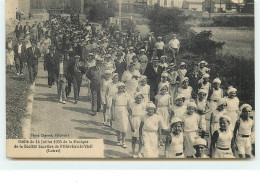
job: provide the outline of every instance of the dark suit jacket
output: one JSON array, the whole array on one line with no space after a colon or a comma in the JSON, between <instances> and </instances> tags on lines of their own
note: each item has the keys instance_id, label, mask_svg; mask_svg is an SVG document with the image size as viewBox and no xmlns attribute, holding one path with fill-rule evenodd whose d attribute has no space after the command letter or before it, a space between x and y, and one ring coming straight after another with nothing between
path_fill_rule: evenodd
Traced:
<instances>
[{"instance_id":1,"label":"dark suit jacket","mask_svg":"<svg viewBox=\"0 0 260 185\"><path fill-rule=\"evenodd\" d=\"M68 76L72 78L72 80L75 76L82 77L82 74L86 73L86 68L84 66L80 66L79 69L81 73L74 72L76 71L74 69L75 65L75 61L73 60L72 59L68 65Z\"/></svg>"},{"instance_id":2,"label":"dark suit jacket","mask_svg":"<svg viewBox=\"0 0 260 185\"><path fill-rule=\"evenodd\" d=\"M32 47L31 47L27 49L26 52L26 57L28 66L34 66L38 65L38 60L41 56L41 54L39 48L35 47L35 50L33 54Z\"/></svg>"},{"instance_id":3,"label":"dark suit jacket","mask_svg":"<svg viewBox=\"0 0 260 185\"><path fill-rule=\"evenodd\" d=\"M146 69L144 73L144 75L146 75L148 80L148 84L150 85L151 90L155 90L153 91L157 92L158 86L159 83L161 79L161 75L163 71L163 68L160 66L158 66L157 72L155 71L153 66L152 63L148 63Z\"/></svg>"},{"instance_id":4,"label":"dark suit jacket","mask_svg":"<svg viewBox=\"0 0 260 185\"><path fill-rule=\"evenodd\" d=\"M19 38L19 36L23 33L23 29L21 24L18 28L18 25L16 25L15 30L16 37Z\"/></svg>"},{"instance_id":5,"label":"dark suit jacket","mask_svg":"<svg viewBox=\"0 0 260 185\"><path fill-rule=\"evenodd\" d=\"M23 31L25 35L28 30L30 33L31 29L30 25L26 26L28 25L25 25Z\"/></svg>"},{"instance_id":6,"label":"dark suit jacket","mask_svg":"<svg viewBox=\"0 0 260 185\"><path fill-rule=\"evenodd\" d=\"M52 58L50 53L49 53L45 55L44 60L44 69L47 69L49 71L54 71L55 67L59 62L60 55L56 52L52 55L54 56Z\"/></svg>"},{"instance_id":7,"label":"dark suit jacket","mask_svg":"<svg viewBox=\"0 0 260 185\"><path fill-rule=\"evenodd\" d=\"M21 57L18 53L18 45L17 43L14 47L14 55L15 53L14 58L16 61L18 57L20 61L21 59L23 62L26 58L25 59L26 55L26 47L23 43L21 49Z\"/></svg>"},{"instance_id":8,"label":"dark suit jacket","mask_svg":"<svg viewBox=\"0 0 260 185\"><path fill-rule=\"evenodd\" d=\"M104 69L101 67L100 71L99 69L98 71L96 66L89 68L88 73L87 71L86 77L91 81L90 84L90 89L93 90L100 90L102 82L102 77L104 73Z\"/></svg>"}]
</instances>

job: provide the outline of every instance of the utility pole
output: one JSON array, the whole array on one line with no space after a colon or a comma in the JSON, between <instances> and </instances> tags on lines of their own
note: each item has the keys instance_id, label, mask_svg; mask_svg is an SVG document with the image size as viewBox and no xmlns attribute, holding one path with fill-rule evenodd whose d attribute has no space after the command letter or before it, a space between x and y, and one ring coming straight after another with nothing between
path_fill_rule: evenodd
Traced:
<instances>
[{"instance_id":1,"label":"utility pole","mask_svg":"<svg viewBox=\"0 0 260 185\"><path fill-rule=\"evenodd\" d=\"M119 23L118 21L119 25L119 29L121 30L121 25L122 11L122 0L119 0Z\"/></svg>"}]
</instances>

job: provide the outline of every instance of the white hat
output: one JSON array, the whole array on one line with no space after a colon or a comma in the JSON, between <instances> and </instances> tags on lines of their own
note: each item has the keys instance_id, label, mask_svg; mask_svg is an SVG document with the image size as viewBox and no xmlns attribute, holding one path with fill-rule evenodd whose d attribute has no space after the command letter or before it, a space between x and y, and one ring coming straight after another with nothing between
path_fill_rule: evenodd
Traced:
<instances>
[{"instance_id":1,"label":"white hat","mask_svg":"<svg viewBox=\"0 0 260 185\"><path fill-rule=\"evenodd\" d=\"M237 89L232 86L230 86L229 88L228 86L228 90L227 93L230 94L232 92L237 92Z\"/></svg>"},{"instance_id":2,"label":"white hat","mask_svg":"<svg viewBox=\"0 0 260 185\"><path fill-rule=\"evenodd\" d=\"M164 58L168 58L167 57L166 55L162 55L160 59Z\"/></svg>"},{"instance_id":3,"label":"white hat","mask_svg":"<svg viewBox=\"0 0 260 185\"><path fill-rule=\"evenodd\" d=\"M207 144L206 140L201 138L196 138L193 143L193 146L196 146L201 145L206 146Z\"/></svg>"},{"instance_id":4,"label":"white hat","mask_svg":"<svg viewBox=\"0 0 260 185\"><path fill-rule=\"evenodd\" d=\"M139 51L144 52L145 52L145 49L142 49Z\"/></svg>"},{"instance_id":5,"label":"white hat","mask_svg":"<svg viewBox=\"0 0 260 185\"><path fill-rule=\"evenodd\" d=\"M122 82L120 82L117 84L117 88L120 88L118 87L124 86L125 88L125 84Z\"/></svg>"},{"instance_id":6,"label":"white hat","mask_svg":"<svg viewBox=\"0 0 260 185\"><path fill-rule=\"evenodd\" d=\"M206 89L201 88L198 92L198 94L203 93L207 95L208 93Z\"/></svg>"},{"instance_id":7,"label":"white hat","mask_svg":"<svg viewBox=\"0 0 260 185\"><path fill-rule=\"evenodd\" d=\"M108 74L112 74L112 71L110 70L105 70L105 72L103 73Z\"/></svg>"},{"instance_id":8,"label":"white hat","mask_svg":"<svg viewBox=\"0 0 260 185\"><path fill-rule=\"evenodd\" d=\"M225 98L220 98L219 100L218 98L217 105L218 106L225 104L226 104L226 102Z\"/></svg>"},{"instance_id":9,"label":"white hat","mask_svg":"<svg viewBox=\"0 0 260 185\"><path fill-rule=\"evenodd\" d=\"M231 117L227 115L222 115L219 117L219 121L221 119L225 119L229 121L230 124L231 122Z\"/></svg>"},{"instance_id":10,"label":"white hat","mask_svg":"<svg viewBox=\"0 0 260 185\"><path fill-rule=\"evenodd\" d=\"M187 108L190 107L195 107L193 108L197 109L197 106L195 102L193 101L191 101L187 103Z\"/></svg>"},{"instance_id":11,"label":"white hat","mask_svg":"<svg viewBox=\"0 0 260 185\"><path fill-rule=\"evenodd\" d=\"M147 79L147 76L145 75L141 75L140 80L140 82L144 80L145 79Z\"/></svg>"},{"instance_id":12,"label":"white hat","mask_svg":"<svg viewBox=\"0 0 260 185\"><path fill-rule=\"evenodd\" d=\"M112 78L112 79L117 76L118 77L119 76L118 73L113 73Z\"/></svg>"},{"instance_id":13,"label":"white hat","mask_svg":"<svg viewBox=\"0 0 260 185\"><path fill-rule=\"evenodd\" d=\"M143 99L143 94L141 92L137 92L134 94L134 98L139 97L137 96L141 95Z\"/></svg>"},{"instance_id":14,"label":"white hat","mask_svg":"<svg viewBox=\"0 0 260 185\"><path fill-rule=\"evenodd\" d=\"M244 108L249 107L252 111L252 106L248 104L243 104L240 108L241 112Z\"/></svg>"},{"instance_id":15,"label":"white hat","mask_svg":"<svg viewBox=\"0 0 260 185\"><path fill-rule=\"evenodd\" d=\"M209 64L205 61L202 61L198 63L198 65L203 64L207 65Z\"/></svg>"},{"instance_id":16,"label":"white hat","mask_svg":"<svg viewBox=\"0 0 260 185\"><path fill-rule=\"evenodd\" d=\"M181 65L186 65L186 63L185 62L181 62L180 66Z\"/></svg>"},{"instance_id":17,"label":"white hat","mask_svg":"<svg viewBox=\"0 0 260 185\"><path fill-rule=\"evenodd\" d=\"M161 75L163 77L168 77L169 74L168 73L164 71Z\"/></svg>"},{"instance_id":18,"label":"white hat","mask_svg":"<svg viewBox=\"0 0 260 185\"><path fill-rule=\"evenodd\" d=\"M182 81L182 82L187 81L189 81L189 78L188 77L184 77Z\"/></svg>"},{"instance_id":19,"label":"white hat","mask_svg":"<svg viewBox=\"0 0 260 185\"><path fill-rule=\"evenodd\" d=\"M207 73L203 75L202 78L209 78L211 76Z\"/></svg>"},{"instance_id":20,"label":"white hat","mask_svg":"<svg viewBox=\"0 0 260 185\"><path fill-rule=\"evenodd\" d=\"M183 120L181 118L177 117L173 117L170 122L170 126L174 124L175 123L179 122L183 122Z\"/></svg>"},{"instance_id":21,"label":"white hat","mask_svg":"<svg viewBox=\"0 0 260 185\"><path fill-rule=\"evenodd\" d=\"M221 80L219 78L215 78L213 81L213 83L217 83L221 84Z\"/></svg>"},{"instance_id":22,"label":"white hat","mask_svg":"<svg viewBox=\"0 0 260 185\"><path fill-rule=\"evenodd\" d=\"M185 96L184 95L180 93L181 94L178 94L175 98L175 100L181 99L185 99Z\"/></svg>"},{"instance_id":23,"label":"white hat","mask_svg":"<svg viewBox=\"0 0 260 185\"><path fill-rule=\"evenodd\" d=\"M151 108L157 109L156 108L156 107L154 103L150 101L150 102L147 103L146 108L146 109Z\"/></svg>"}]
</instances>

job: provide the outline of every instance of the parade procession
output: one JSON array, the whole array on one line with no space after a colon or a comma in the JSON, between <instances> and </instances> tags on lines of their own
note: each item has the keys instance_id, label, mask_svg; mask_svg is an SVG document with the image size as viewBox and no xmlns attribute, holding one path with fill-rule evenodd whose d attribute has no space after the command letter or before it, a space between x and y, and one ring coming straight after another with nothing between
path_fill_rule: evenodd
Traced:
<instances>
[{"instance_id":1,"label":"parade procession","mask_svg":"<svg viewBox=\"0 0 260 185\"><path fill-rule=\"evenodd\" d=\"M106 21L99 23L92 22L86 19L82 20L78 17L69 16L65 17L57 13L50 16L48 20L36 21L30 19L18 21L11 35L6 39L6 72L14 72L17 79L21 78L26 75L27 81L36 88L40 79L43 83L40 88L44 89L50 93L44 101L48 102L48 96L53 99L44 108L52 109L52 105L58 107L71 106L63 110L82 110L81 115L86 115L83 110L78 107L82 103L88 104L90 108L89 114L91 118L86 117L85 122L92 118L99 120L95 127L103 127L105 131L100 132L98 138L103 138L102 134L106 134L115 141L111 142L114 148L120 148L120 152L124 151L124 155L118 154L119 158L158 158L162 159L187 158L254 158L254 107L248 102L241 102L237 94L237 87L232 84L222 85L223 77L214 74L207 60L194 61L195 66L179 58L182 43L178 33L172 33L169 39L158 33L151 32L144 34L132 29L124 30L115 23ZM58 119L61 125L66 123L64 112L54 116L52 120ZM92 131L86 128L86 134ZM51 125L47 130L52 130ZM45 128L42 124L39 128Z\"/></svg>"}]
</instances>

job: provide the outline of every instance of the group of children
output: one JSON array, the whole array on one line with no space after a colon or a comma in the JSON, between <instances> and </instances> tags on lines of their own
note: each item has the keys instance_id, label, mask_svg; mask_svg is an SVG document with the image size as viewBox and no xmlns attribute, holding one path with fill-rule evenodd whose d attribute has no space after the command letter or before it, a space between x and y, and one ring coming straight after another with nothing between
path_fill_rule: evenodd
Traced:
<instances>
[{"instance_id":1,"label":"group of children","mask_svg":"<svg viewBox=\"0 0 260 185\"><path fill-rule=\"evenodd\" d=\"M117 146L127 147L125 140L129 129L131 129L132 137L132 156L135 158L157 158L161 157L172 158L233 158L238 155L240 158L252 156L252 136L254 133L254 124L251 114L252 108L249 104L244 104L239 108L239 100L236 95L237 90L232 87L228 88L226 97L224 97L224 91L220 88L221 82L220 78L215 78L211 85L209 78L208 70L201 68L203 74L198 74L202 76L198 82L199 88L195 101L192 97L193 88L189 84L189 78L185 76L187 70L182 77L179 85L171 88L169 77L169 72L163 72L161 76L161 81L158 86L158 93L155 97L155 102L150 102L150 87L147 83L147 78L134 70L126 71L127 75L135 82L129 84L125 81L120 83L118 74L107 70L102 87L102 99L104 106L104 124L113 128L117 136ZM160 153L161 147L165 147L164 154ZM137 151L135 144L139 145Z\"/></svg>"}]
</instances>

